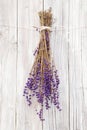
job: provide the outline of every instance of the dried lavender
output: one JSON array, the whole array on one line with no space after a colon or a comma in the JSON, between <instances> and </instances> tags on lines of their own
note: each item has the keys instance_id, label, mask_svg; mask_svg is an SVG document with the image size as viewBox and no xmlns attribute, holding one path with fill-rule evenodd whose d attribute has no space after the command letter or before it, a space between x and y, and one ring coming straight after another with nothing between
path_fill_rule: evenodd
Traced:
<instances>
[{"instance_id":1,"label":"dried lavender","mask_svg":"<svg viewBox=\"0 0 87 130\"><path fill-rule=\"evenodd\" d=\"M34 96L37 100L37 101L41 106L41 108L39 112L37 112L41 121L43 121L44 120L43 115L43 106L44 108L44 105L47 110L51 107L51 103L53 103L56 107L57 109L62 110L60 109L59 98L59 90L58 92L59 84L59 79L57 74L57 70L56 70L54 65L51 59L50 44L50 38L49 40L50 34L50 30L48 29L42 29L40 33L40 40L38 48L35 50L34 54L35 58L35 62L34 63L31 71L29 75L29 77L25 86L23 94L26 98L28 104L30 107L32 103L32 99ZM52 23L52 15L51 10L47 10L49 11L43 11L39 12L39 14L40 22L41 26L46 26L51 27Z\"/></svg>"}]
</instances>

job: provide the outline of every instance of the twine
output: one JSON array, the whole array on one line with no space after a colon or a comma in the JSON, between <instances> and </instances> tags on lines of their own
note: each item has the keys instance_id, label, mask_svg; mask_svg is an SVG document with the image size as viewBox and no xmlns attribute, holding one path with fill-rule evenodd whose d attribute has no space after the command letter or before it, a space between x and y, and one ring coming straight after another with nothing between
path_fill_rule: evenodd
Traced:
<instances>
[{"instance_id":1,"label":"twine","mask_svg":"<svg viewBox=\"0 0 87 130\"><path fill-rule=\"evenodd\" d=\"M67 27L68 25L67 26L54 26L54 27L50 28L47 26L49 28L49 30L54 31L56 30L56 31L66 31L66 32L70 32L70 31L79 31L79 30L83 30L84 29L84 30L87 30L87 26L73 27L73 26L69 26L69 27ZM23 30L29 30L29 31L40 31L42 27L38 27L38 26L32 26L28 28L27 27L20 27L20 26L17 27L18 26L0 25L0 27L6 28L6 29L12 28L12 29L23 29ZM32 29L32 27L35 28L34 30ZM44 27L46 27L45 25ZM35 30L35 29L37 29ZM2 29L2 28L1 29Z\"/></svg>"}]
</instances>

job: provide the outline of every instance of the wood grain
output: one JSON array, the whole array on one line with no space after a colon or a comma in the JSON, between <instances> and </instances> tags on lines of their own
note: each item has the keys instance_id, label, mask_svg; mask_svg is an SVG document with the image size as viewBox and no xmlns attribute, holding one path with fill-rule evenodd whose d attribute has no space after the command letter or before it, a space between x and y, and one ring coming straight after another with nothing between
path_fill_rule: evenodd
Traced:
<instances>
[{"instance_id":1,"label":"wood grain","mask_svg":"<svg viewBox=\"0 0 87 130\"><path fill-rule=\"evenodd\" d=\"M15 117L16 99L16 66L17 60L16 62L17 46L17 30L16 23L17 17L16 19L17 5L15 0L12 1L10 0L7 1L3 0L4 1L0 1L0 129L3 130L7 130L5 129L11 130L9 129L15 130L16 126L15 125ZM11 28L12 26L16 28Z\"/></svg>"},{"instance_id":2,"label":"wood grain","mask_svg":"<svg viewBox=\"0 0 87 130\"><path fill-rule=\"evenodd\" d=\"M60 130L86 130L87 128L87 86L87 0L45 0L34 0L36 1L28 0L7 0L9 1L4 0L0 0L0 130ZM45 123L41 123L37 115L36 114L35 109L40 107L35 100L31 108L29 108L23 96L23 89L34 61L33 53L38 44L39 40L39 33L31 26L39 26L39 22L38 11L43 9L47 9L52 6L52 10L54 18L53 30L51 34L51 43L52 55L54 59L56 67L58 70L60 81L60 103L63 111L59 112L54 106L48 111L44 111L44 115L46 119Z\"/></svg>"}]
</instances>

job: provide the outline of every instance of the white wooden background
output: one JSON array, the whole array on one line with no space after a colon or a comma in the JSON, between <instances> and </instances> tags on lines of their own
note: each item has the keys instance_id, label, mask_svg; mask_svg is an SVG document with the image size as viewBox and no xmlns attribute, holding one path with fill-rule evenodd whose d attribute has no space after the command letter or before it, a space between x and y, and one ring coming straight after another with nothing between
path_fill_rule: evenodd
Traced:
<instances>
[{"instance_id":1,"label":"white wooden background","mask_svg":"<svg viewBox=\"0 0 87 130\"><path fill-rule=\"evenodd\" d=\"M47 120L42 124L39 119L34 110L34 107L39 107L39 105L35 103L31 108L29 108L23 96L23 91L25 83L28 77L29 72L34 60L33 53L38 43L39 39L39 33L34 30L31 26L39 26L38 11L42 10L43 4L43 0L0 0L0 130L59 130L87 130L87 0L44 0L44 9L48 9L51 5L54 17L56 20L53 26L58 28L52 32L51 40L52 50L54 58L57 68L59 72L60 82L60 101L62 108L61 112L57 111L54 106L48 111L44 111L44 115Z\"/></svg>"}]
</instances>

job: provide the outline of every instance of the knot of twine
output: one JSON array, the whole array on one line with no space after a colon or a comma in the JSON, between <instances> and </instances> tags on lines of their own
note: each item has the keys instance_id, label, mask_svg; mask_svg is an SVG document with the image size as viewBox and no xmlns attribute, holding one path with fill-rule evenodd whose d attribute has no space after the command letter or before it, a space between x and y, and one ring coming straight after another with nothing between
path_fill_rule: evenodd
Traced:
<instances>
[{"instance_id":1,"label":"knot of twine","mask_svg":"<svg viewBox=\"0 0 87 130\"><path fill-rule=\"evenodd\" d=\"M40 32L44 30L48 30L51 31L51 27L47 26L41 26L40 28Z\"/></svg>"},{"instance_id":2,"label":"knot of twine","mask_svg":"<svg viewBox=\"0 0 87 130\"><path fill-rule=\"evenodd\" d=\"M35 30L40 32L44 30L47 30L51 32L51 30L52 32L51 27L47 26L39 26L41 27L32 26L37 29Z\"/></svg>"}]
</instances>

